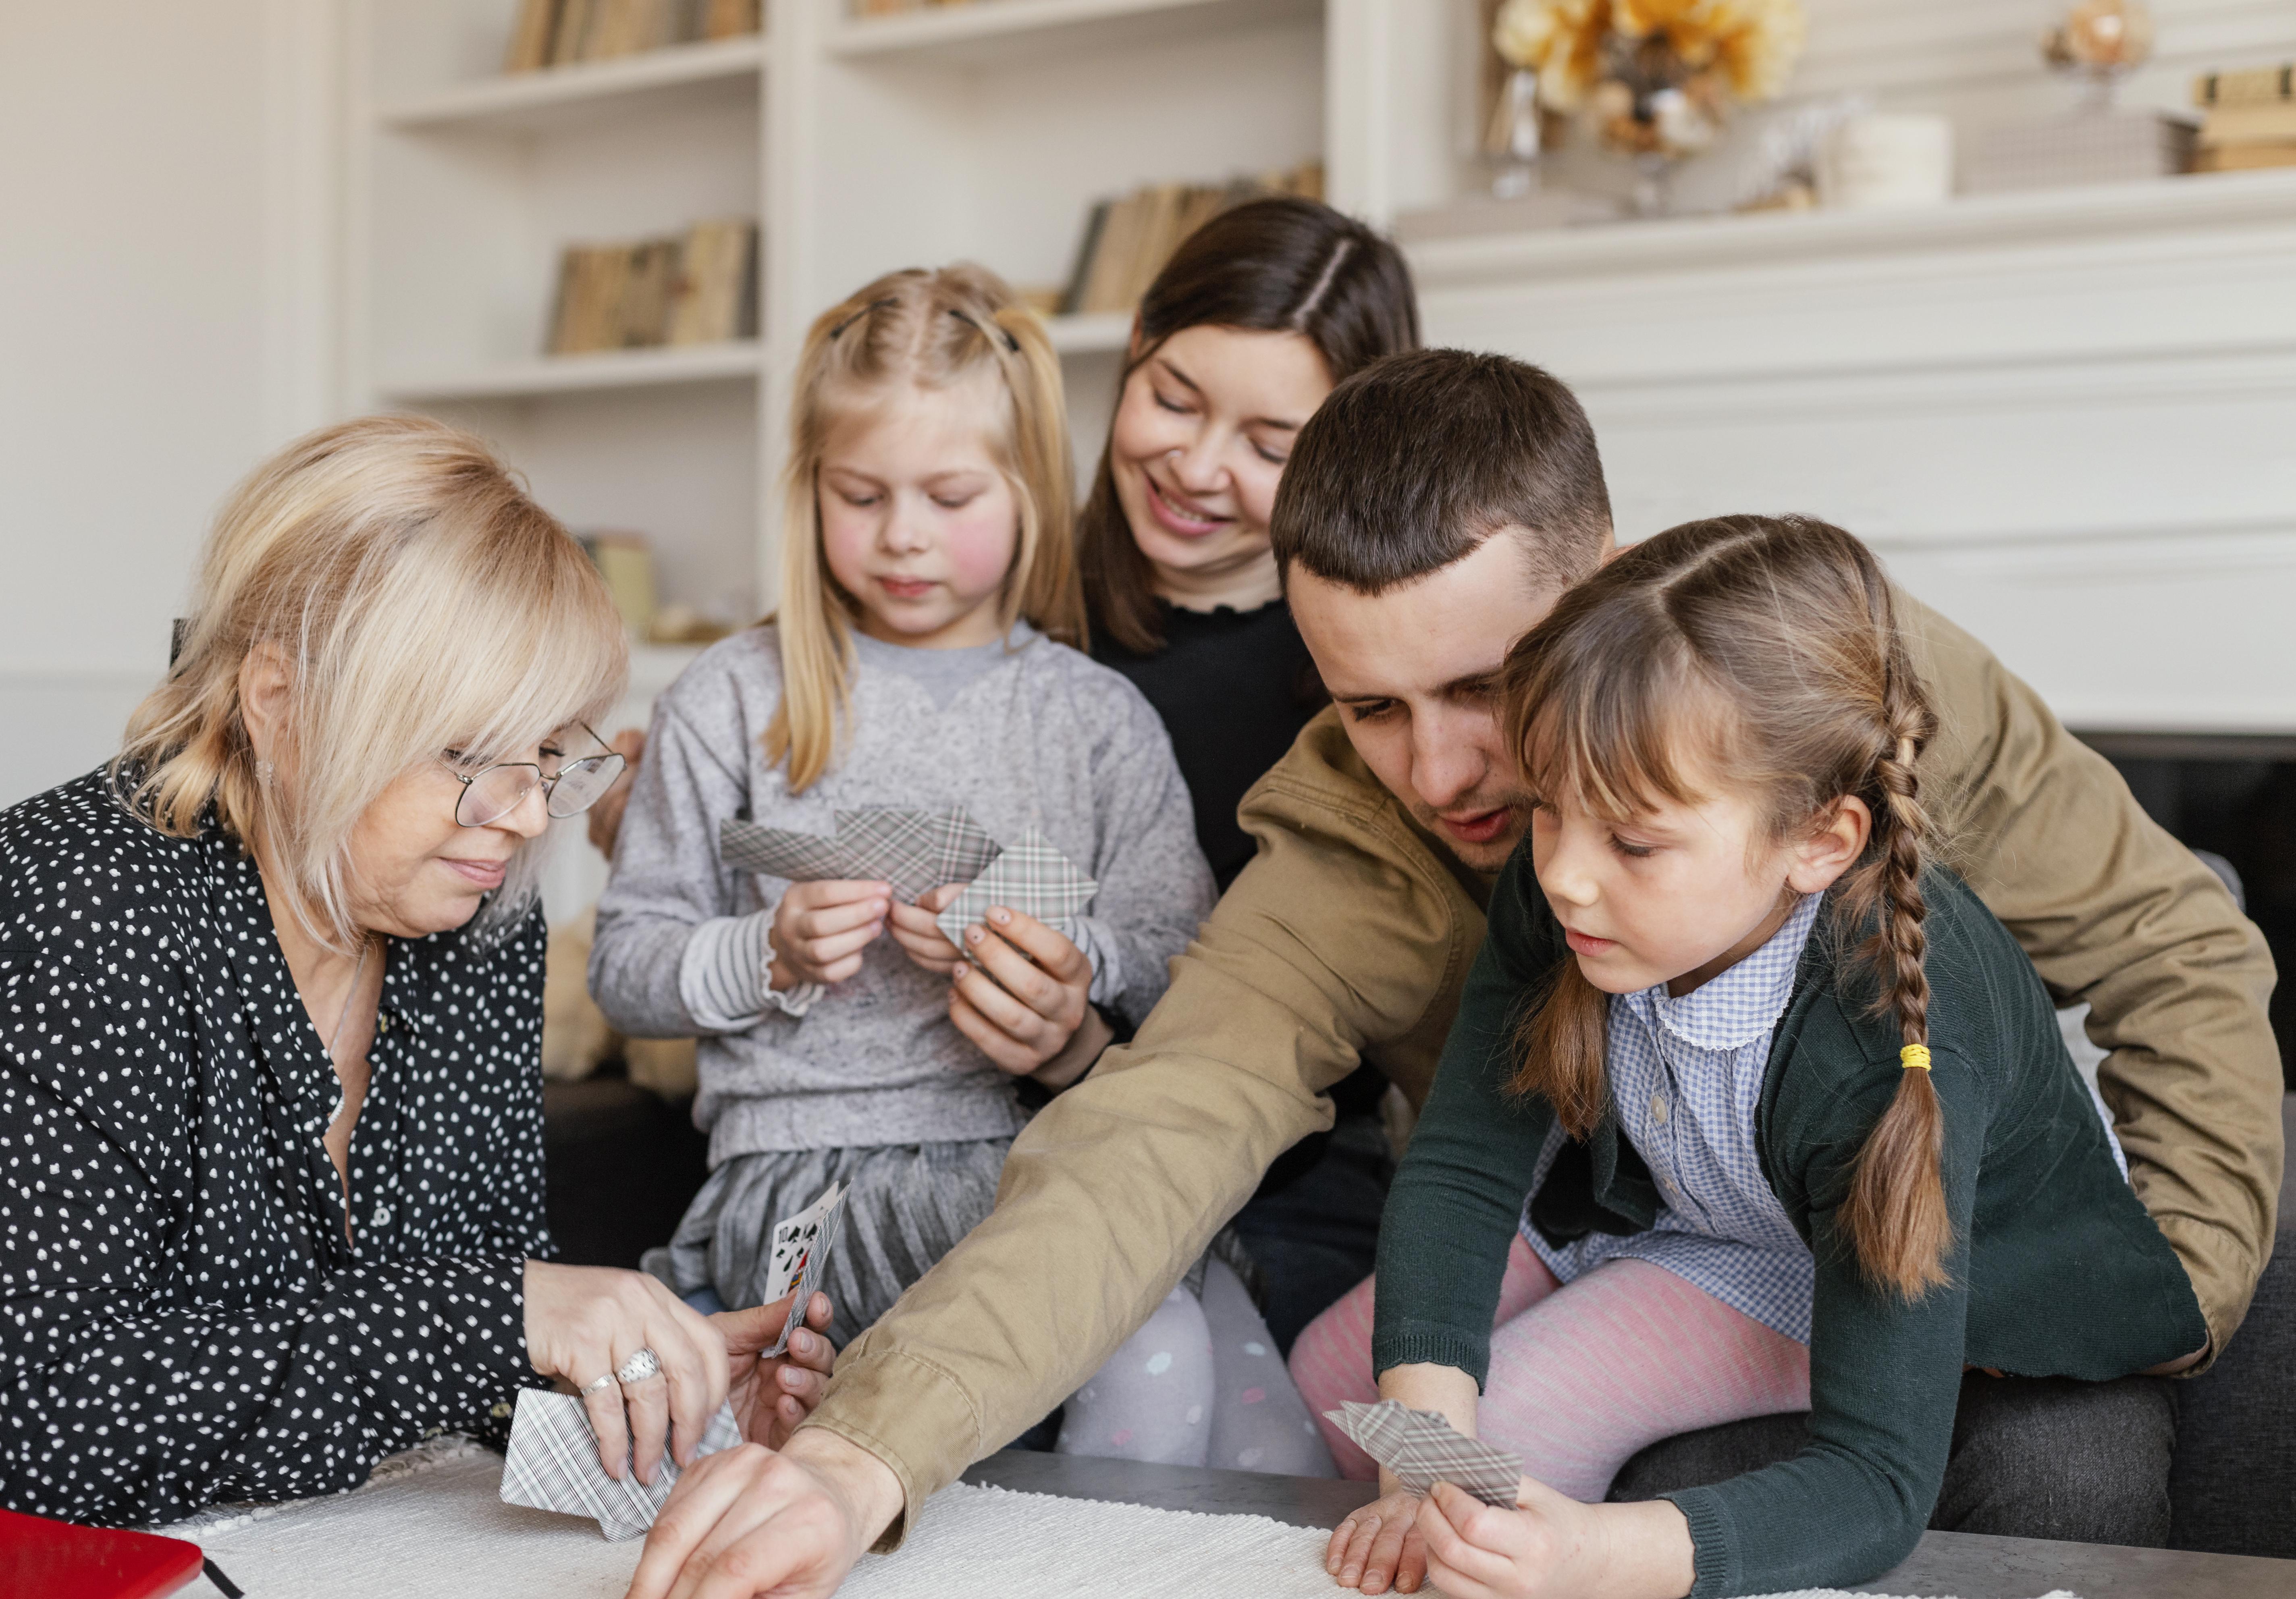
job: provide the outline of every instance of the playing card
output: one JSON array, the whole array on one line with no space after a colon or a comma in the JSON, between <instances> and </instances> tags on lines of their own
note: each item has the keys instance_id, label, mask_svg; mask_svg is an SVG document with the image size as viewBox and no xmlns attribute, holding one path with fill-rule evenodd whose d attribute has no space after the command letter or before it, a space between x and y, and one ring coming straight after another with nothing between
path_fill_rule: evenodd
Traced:
<instances>
[{"instance_id":1,"label":"playing card","mask_svg":"<svg viewBox=\"0 0 2296 1599\"><path fill-rule=\"evenodd\" d=\"M639 1482L633 1470L618 1481L604 1472L584 1402L577 1396L526 1388L519 1393L499 1494L503 1502L595 1519L607 1541L622 1541L645 1535L681 1472L676 1460L666 1449L651 1486ZM741 1442L738 1425L729 1404L712 1418L697 1446L698 1455L708 1455Z\"/></svg>"},{"instance_id":2,"label":"playing card","mask_svg":"<svg viewBox=\"0 0 2296 1599\"><path fill-rule=\"evenodd\" d=\"M1341 1410L1323 1414L1408 1489L1424 1496L1438 1480L1451 1482L1486 1503L1508 1509L1515 1506L1521 1474L1521 1456L1456 1432L1441 1415L1410 1408L1390 1398L1373 1405L1345 1401Z\"/></svg>"},{"instance_id":3,"label":"playing card","mask_svg":"<svg viewBox=\"0 0 2296 1599\"><path fill-rule=\"evenodd\" d=\"M913 902L928 890L946 884L971 882L996 858L1000 848L963 808L931 812L888 808L837 812L835 819L838 842L862 869L861 875L887 881L902 901Z\"/></svg>"},{"instance_id":4,"label":"playing card","mask_svg":"<svg viewBox=\"0 0 2296 1599\"><path fill-rule=\"evenodd\" d=\"M796 882L849 879L861 874L854 871L850 851L840 839L777 828L770 828L736 818L727 818L720 826L720 855L728 867Z\"/></svg>"},{"instance_id":5,"label":"playing card","mask_svg":"<svg viewBox=\"0 0 2296 1599\"><path fill-rule=\"evenodd\" d=\"M775 1345L762 1352L759 1358L769 1358L785 1354L791 1333L800 1325L813 1293L817 1290L841 1234L843 1206L849 1189L834 1184L800 1218L818 1215L811 1236L806 1239L802 1255L795 1261L796 1279L791 1290L794 1296L783 1326ZM768 1295L763 1302L771 1303L778 1295Z\"/></svg>"},{"instance_id":6,"label":"playing card","mask_svg":"<svg viewBox=\"0 0 2296 1599\"><path fill-rule=\"evenodd\" d=\"M1005 848L982 874L972 880L936 921L946 937L962 949L964 927L981 921L989 906L1000 905L1029 914L1065 935L1070 931L1070 919L1083 911L1098 887L1032 825L1016 842Z\"/></svg>"},{"instance_id":7,"label":"playing card","mask_svg":"<svg viewBox=\"0 0 2296 1599\"><path fill-rule=\"evenodd\" d=\"M832 1207L841 1204L844 1189L834 1182L807 1210L775 1224L771 1235L768 1274L760 1303L771 1303L786 1294L805 1267L813 1247L821 1236L823 1224Z\"/></svg>"}]
</instances>

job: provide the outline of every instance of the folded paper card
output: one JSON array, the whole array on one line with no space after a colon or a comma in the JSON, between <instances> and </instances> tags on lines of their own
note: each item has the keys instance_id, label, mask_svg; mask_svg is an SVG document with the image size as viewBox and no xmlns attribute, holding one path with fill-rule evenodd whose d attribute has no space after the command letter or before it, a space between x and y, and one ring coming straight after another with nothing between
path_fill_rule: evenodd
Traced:
<instances>
[{"instance_id":1,"label":"folded paper card","mask_svg":"<svg viewBox=\"0 0 2296 1599\"><path fill-rule=\"evenodd\" d=\"M836 812L834 836L764 826L734 817L720 824L720 855L726 866L791 881L884 881L903 902L912 902L929 890L952 883L969 883L998 857L999 846L962 807L937 811L880 808Z\"/></svg>"},{"instance_id":2,"label":"folded paper card","mask_svg":"<svg viewBox=\"0 0 2296 1599\"><path fill-rule=\"evenodd\" d=\"M594 1518L609 1542L643 1537L652 1524L681 1470L666 1449L652 1485L642 1483L632 1468L619 1480L606 1474L583 1401L576 1396L529 1389L521 1390L501 1479L500 1497L505 1503ZM742 1441L730 1404L711 1419L697 1446L698 1456L714 1453Z\"/></svg>"},{"instance_id":3,"label":"folded paper card","mask_svg":"<svg viewBox=\"0 0 2296 1599\"><path fill-rule=\"evenodd\" d=\"M1390 1398L1371 1406L1349 1400L1341 1410L1323 1414L1410 1491L1424 1495L1439 1480L1449 1482L1488 1504L1510 1509L1515 1505L1522 1472L1521 1456L1459 1433L1440 1415L1410 1408Z\"/></svg>"},{"instance_id":4,"label":"folded paper card","mask_svg":"<svg viewBox=\"0 0 2296 1599\"><path fill-rule=\"evenodd\" d=\"M949 940L963 949L964 928L982 921L990 906L1000 906L1029 914L1064 935L1071 934L1073 918L1081 913L1096 891L1098 886L1032 826L1013 844L1005 848L986 871L972 881L938 918L938 925Z\"/></svg>"}]
</instances>

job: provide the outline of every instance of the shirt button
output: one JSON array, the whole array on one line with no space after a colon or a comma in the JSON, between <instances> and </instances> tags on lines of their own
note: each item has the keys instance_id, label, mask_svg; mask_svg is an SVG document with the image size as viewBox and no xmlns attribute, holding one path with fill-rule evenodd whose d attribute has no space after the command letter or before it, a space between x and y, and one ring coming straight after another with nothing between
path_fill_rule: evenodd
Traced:
<instances>
[{"instance_id":1,"label":"shirt button","mask_svg":"<svg viewBox=\"0 0 2296 1599\"><path fill-rule=\"evenodd\" d=\"M379 1204L374 1210L372 1226L378 1229L387 1226L391 1217L391 1207L387 1204Z\"/></svg>"},{"instance_id":2,"label":"shirt button","mask_svg":"<svg viewBox=\"0 0 2296 1599\"><path fill-rule=\"evenodd\" d=\"M1650 1103L1650 1114L1654 1122L1662 1125L1667 1121L1669 1111L1668 1104L1663 1096L1654 1095Z\"/></svg>"}]
</instances>

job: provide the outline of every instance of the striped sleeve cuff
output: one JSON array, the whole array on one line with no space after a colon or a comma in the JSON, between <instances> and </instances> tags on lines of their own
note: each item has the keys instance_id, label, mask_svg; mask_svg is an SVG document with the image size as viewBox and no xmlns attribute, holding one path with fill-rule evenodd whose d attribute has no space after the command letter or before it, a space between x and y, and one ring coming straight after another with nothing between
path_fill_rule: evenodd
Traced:
<instances>
[{"instance_id":1,"label":"striped sleeve cuff","mask_svg":"<svg viewBox=\"0 0 2296 1599\"><path fill-rule=\"evenodd\" d=\"M767 971L772 956L768 935L775 911L771 906L747 916L712 919L697 927L685 947L679 971L680 998L699 1028L714 1032L740 1031L755 1025L771 1009L801 1018L824 991L818 984L805 984L785 993L771 989Z\"/></svg>"}]
</instances>

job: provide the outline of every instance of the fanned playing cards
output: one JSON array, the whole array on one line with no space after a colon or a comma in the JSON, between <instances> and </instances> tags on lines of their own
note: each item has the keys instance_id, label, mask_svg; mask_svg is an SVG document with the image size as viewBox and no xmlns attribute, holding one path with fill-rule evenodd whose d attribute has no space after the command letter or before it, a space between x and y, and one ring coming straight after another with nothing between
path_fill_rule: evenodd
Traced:
<instances>
[{"instance_id":1,"label":"fanned playing cards","mask_svg":"<svg viewBox=\"0 0 2296 1599\"><path fill-rule=\"evenodd\" d=\"M631 1469L619 1481L605 1473L583 1400L573 1395L529 1389L520 1391L504 1469L499 1497L506 1503L594 1519L607 1541L622 1541L645 1535L681 1472L676 1462L666 1448L651 1486L640 1482ZM697 1446L697 1458L742 1442L730 1403L711 1419Z\"/></svg>"},{"instance_id":2,"label":"fanned playing cards","mask_svg":"<svg viewBox=\"0 0 2296 1599\"><path fill-rule=\"evenodd\" d=\"M990 906L1001 906L1029 914L1066 937L1071 932L1071 922L1096 892L1097 884L1053 846L1040 830L1031 825L1018 841L1004 849L984 873L973 879L936 920L949 942L964 948L963 933L967 925L981 922Z\"/></svg>"},{"instance_id":3,"label":"fanned playing cards","mask_svg":"<svg viewBox=\"0 0 2296 1599\"><path fill-rule=\"evenodd\" d=\"M972 882L998 857L999 846L962 807L931 812L890 808L838 811L833 837L728 819L720 825L720 853L726 865L794 882L850 880L887 882L898 898L907 903L936 887Z\"/></svg>"},{"instance_id":4,"label":"fanned playing cards","mask_svg":"<svg viewBox=\"0 0 2296 1599\"><path fill-rule=\"evenodd\" d=\"M1346 1401L1341 1411L1325 1412L1324 1415L1410 1491L1424 1496L1438 1480L1450 1482L1486 1503L1504 1508L1515 1507L1522 1472L1521 1456L1459 1433L1439 1414L1412 1409L1391 1398L1371 1405Z\"/></svg>"},{"instance_id":5,"label":"fanned playing cards","mask_svg":"<svg viewBox=\"0 0 2296 1599\"><path fill-rule=\"evenodd\" d=\"M767 1276L760 1303L769 1304L795 1289L795 1297L777 1342L760 1355L762 1359L784 1354L791 1335L802 1323L806 1308L822 1280L827 1262L841 1235L843 1206L849 1189L834 1182L805 1210L775 1225L772 1232Z\"/></svg>"}]
</instances>

